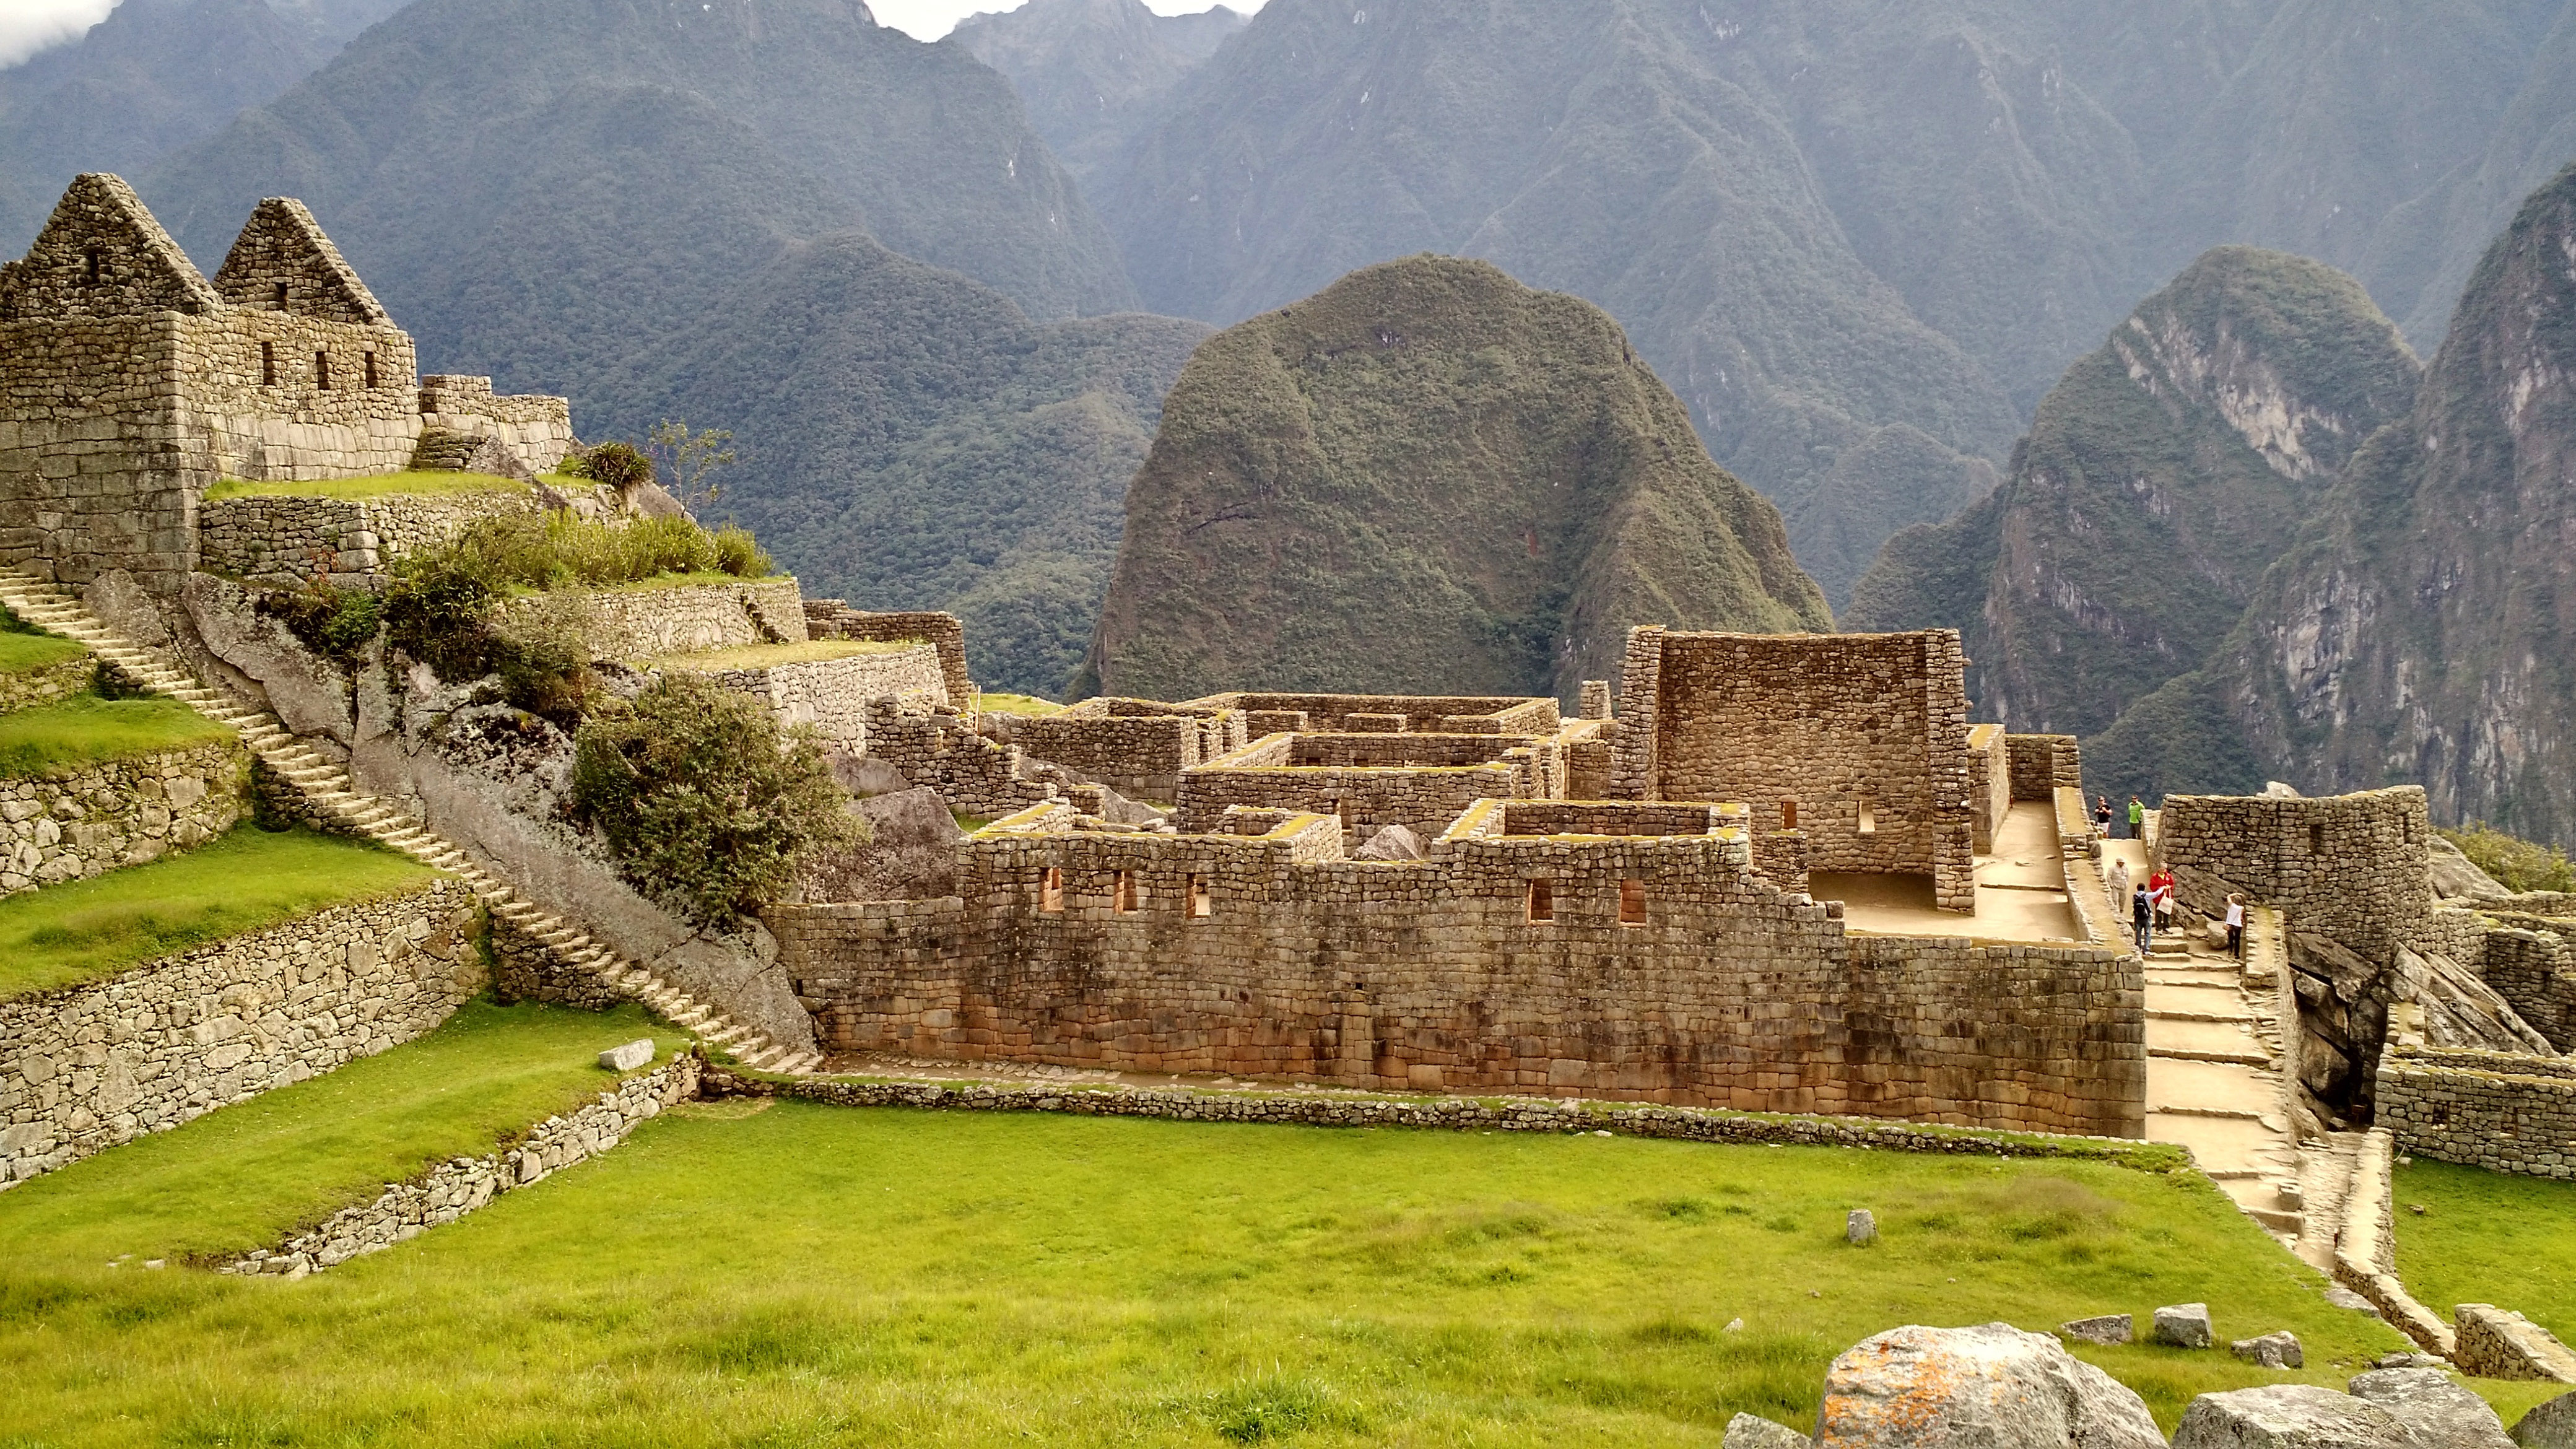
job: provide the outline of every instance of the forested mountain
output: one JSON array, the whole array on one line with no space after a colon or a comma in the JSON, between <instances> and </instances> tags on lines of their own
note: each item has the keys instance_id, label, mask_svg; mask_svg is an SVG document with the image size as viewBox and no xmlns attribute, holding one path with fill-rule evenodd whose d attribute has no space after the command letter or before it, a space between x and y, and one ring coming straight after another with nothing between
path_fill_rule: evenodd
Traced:
<instances>
[{"instance_id":1,"label":"forested mountain","mask_svg":"<svg viewBox=\"0 0 2576 1449\"><path fill-rule=\"evenodd\" d=\"M1221 688L1572 694L1581 679L1613 677L1629 626L1648 622L1769 632L1827 627L1823 596L1791 558L1778 512L1707 458L1683 410L1605 313L1573 297L1531 290L1486 264L1424 255L1367 268L1292 306L1239 324L1202 344L1170 393L1150 458L1127 493L1125 531L1090 662L1075 690L1181 699Z\"/></svg>"},{"instance_id":2,"label":"forested mountain","mask_svg":"<svg viewBox=\"0 0 2576 1449\"><path fill-rule=\"evenodd\" d=\"M2266 568L2287 549L2349 457L2371 433L2412 405L2420 370L2394 327L2353 279L2316 261L2248 247L2212 250L2144 303L2043 399L2003 488L1956 520L1897 534L1859 585L1843 623L1853 629L1959 628L1975 666L1973 693L1986 714L2022 732L2097 734L2140 697L2199 664L2235 624Z\"/></svg>"},{"instance_id":3,"label":"forested mountain","mask_svg":"<svg viewBox=\"0 0 2576 1449\"><path fill-rule=\"evenodd\" d=\"M2309 255L2361 275L2380 305L2429 348L2470 264L2521 193L2576 148L2576 8L2566 0L2452 0L2395 9L2301 0L2212 0L2149 8L2103 0L1932 0L1916 5L1760 0L1389 0L1276 0L1175 90L1164 114L1089 186L1151 308L1226 323L1302 294L1353 267L1425 247L1489 258L1533 284L1571 291L1611 310L1685 401L1716 457L1780 502L1802 558L1838 597L1896 527L1948 516L1994 479L2022 414L2136 302L2209 246L2239 241Z\"/></svg>"},{"instance_id":4,"label":"forested mountain","mask_svg":"<svg viewBox=\"0 0 2576 1449\"><path fill-rule=\"evenodd\" d=\"M13 257L32 241L66 185L83 170L138 173L170 152L211 135L242 109L268 101L320 67L353 35L398 7L403 0L124 0L82 38L0 71L0 249Z\"/></svg>"},{"instance_id":5,"label":"forested mountain","mask_svg":"<svg viewBox=\"0 0 2576 1449\"><path fill-rule=\"evenodd\" d=\"M1088 185L1103 162L1114 159L1135 128L1151 120L1170 91L1246 23L1247 17L1221 4L1194 14L1159 16L1138 0L1029 0L1018 9L969 17L949 37L1011 80L1027 107L1031 122L1073 175Z\"/></svg>"},{"instance_id":6,"label":"forested mountain","mask_svg":"<svg viewBox=\"0 0 2576 1449\"><path fill-rule=\"evenodd\" d=\"M2410 412L2372 436L2346 467L2299 543L2266 574L2240 624L2203 669L2175 680L2128 712L2094 752L2112 781L2143 779L2162 789L2244 789L2268 774L2316 792L2420 781L2439 820L2481 819L2535 839L2576 842L2576 532L2576 166L2530 197L2478 265Z\"/></svg>"}]
</instances>

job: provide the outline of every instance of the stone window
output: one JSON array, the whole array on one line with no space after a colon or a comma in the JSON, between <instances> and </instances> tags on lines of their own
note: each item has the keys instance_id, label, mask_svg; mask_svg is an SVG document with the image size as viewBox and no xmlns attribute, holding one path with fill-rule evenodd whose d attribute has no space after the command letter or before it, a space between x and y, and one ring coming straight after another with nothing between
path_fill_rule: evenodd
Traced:
<instances>
[{"instance_id":1,"label":"stone window","mask_svg":"<svg viewBox=\"0 0 2576 1449\"><path fill-rule=\"evenodd\" d=\"M1876 833L1876 820L1874 806L1865 796L1858 805L1857 833L1864 835L1871 835Z\"/></svg>"},{"instance_id":2,"label":"stone window","mask_svg":"<svg viewBox=\"0 0 2576 1449\"><path fill-rule=\"evenodd\" d=\"M1187 897L1187 915L1191 918L1209 918L1212 914L1212 897L1209 883L1206 877L1194 875L1189 878Z\"/></svg>"},{"instance_id":3,"label":"stone window","mask_svg":"<svg viewBox=\"0 0 2576 1449\"><path fill-rule=\"evenodd\" d=\"M274 284L273 304L275 310L286 311L289 305L289 284L283 280Z\"/></svg>"},{"instance_id":4,"label":"stone window","mask_svg":"<svg viewBox=\"0 0 2576 1449\"><path fill-rule=\"evenodd\" d=\"M366 389L373 390L379 387L379 378L376 352L368 351L362 354L363 366L363 384Z\"/></svg>"},{"instance_id":5,"label":"stone window","mask_svg":"<svg viewBox=\"0 0 2576 1449\"><path fill-rule=\"evenodd\" d=\"M1060 913L1065 910L1065 895L1063 874L1060 869L1051 867L1044 870L1041 882L1041 896L1040 907L1043 912Z\"/></svg>"},{"instance_id":6,"label":"stone window","mask_svg":"<svg viewBox=\"0 0 2576 1449\"><path fill-rule=\"evenodd\" d=\"M2309 849L2311 854L2322 855L2326 847L2326 827L2322 822L2310 824L2308 832L2309 836Z\"/></svg>"},{"instance_id":7,"label":"stone window","mask_svg":"<svg viewBox=\"0 0 2576 1449\"><path fill-rule=\"evenodd\" d=\"M93 245L84 251L84 283L94 285L101 283L105 277L105 270L102 249Z\"/></svg>"},{"instance_id":8,"label":"stone window","mask_svg":"<svg viewBox=\"0 0 2576 1449\"><path fill-rule=\"evenodd\" d=\"M1532 879L1527 882L1526 919L1531 923L1545 923L1554 921L1552 881L1545 879Z\"/></svg>"},{"instance_id":9,"label":"stone window","mask_svg":"<svg viewBox=\"0 0 2576 1449\"><path fill-rule=\"evenodd\" d=\"M1643 926L1646 922L1646 894L1644 881L1631 878L1620 881L1618 922L1623 926Z\"/></svg>"},{"instance_id":10,"label":"stone window","mask_svg":"<svg viewBox=\"0 0 2576 1449\"><path fill-rule=\"evenodd\" d=\"M1137 885L1134 872L1122 870L1115 873L1113 881L1112 902L1113 910L1119 914L1133 913L1139 910Z\"/></svg>"},{"instance_id":11,"label":"stone window","mask_svg":"<svg viewBox=\"0 0 2576 1449\"><path fill-rule=\"evenodd\" d=\"M260 345L261 371L261 385L265 387L273 387L277 384L274 347L272 342L262 341Z\"/></svg>"},{"instance_id":12,"label":"stone window","mask_svg":"<svg viewBox=\"0 0 2576 1449\"><path fill-rule=\"evenodd\" d=\"M1794 830L1798 828L1798 801L1794 798L1784 798L1780 803L1782 830Z\"/></svg>"},{"instance_id":13,"label":"stone window","mask_svg":"<svg viewBox=\"0 0 2576 1449\"><path fill-rule=\"evenodd\" d=\"M330 362L327 350L317 350L315 354L315 381L318 389L327 390L331 388Z\"/></svg>"}]
</instances>

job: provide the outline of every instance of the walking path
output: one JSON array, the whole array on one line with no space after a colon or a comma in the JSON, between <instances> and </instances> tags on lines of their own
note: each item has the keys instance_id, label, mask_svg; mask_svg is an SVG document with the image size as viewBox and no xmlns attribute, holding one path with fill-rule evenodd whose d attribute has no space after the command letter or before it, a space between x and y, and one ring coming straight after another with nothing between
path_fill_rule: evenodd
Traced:
<instances>
[{"instance_id":1,"label":"walking path","mask_svg":"<svg viewBox=\"0 0 2576 1449\"><path fill-rule=\"evenodd\" d=\"M112 630L72 596L57 587L0 569L0 602L23 620L87 645L135 683L185 703L202 715L235 729L248 749L301 794L319 818L462 878L496 917L552 949L563 963L594 975L646 1004L669 1022L765 1071L810 1072L822 1059L810 1046L782 1044L602 945L576 926L519 896L509 885L392 801L361 791L345 770L296 738L272 713L197 680L166 653L140 647Z\"/></svg>"}]
</instances>

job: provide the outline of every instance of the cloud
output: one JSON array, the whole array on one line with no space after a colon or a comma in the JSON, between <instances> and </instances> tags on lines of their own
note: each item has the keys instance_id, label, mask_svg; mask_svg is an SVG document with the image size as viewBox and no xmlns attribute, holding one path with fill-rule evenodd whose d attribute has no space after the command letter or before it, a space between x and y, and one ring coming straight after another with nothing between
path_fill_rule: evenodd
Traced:
<instances>
[{"instance_id":1,"label":"cloud","mask_svg":"<svg viewBox=\"0 0 2576 1449\"><path fill-rule=\"evenodd\" d=\"M106 16L117 0L0 0L0 68L13 66L44 49L78 37Z\"/></svg>"},{"instance_id":2,"label":"cloud","mask_svg":"<svg viewBox=\"0 0 2576 1449\"><path fill-rule=\"evenodd\" d=\"M1015 10L1026 0L868 0L872 12L881 24L902 30L922 40L935 40L946 35L958 21L973 13ZM1197 13L1221 2L1245 14L1260 9L1264 0L1144 0L1150 10L1163 14ZM0 0L0 5L23 3L48 3L48 0Z\"/></svg>"}]
</instances>

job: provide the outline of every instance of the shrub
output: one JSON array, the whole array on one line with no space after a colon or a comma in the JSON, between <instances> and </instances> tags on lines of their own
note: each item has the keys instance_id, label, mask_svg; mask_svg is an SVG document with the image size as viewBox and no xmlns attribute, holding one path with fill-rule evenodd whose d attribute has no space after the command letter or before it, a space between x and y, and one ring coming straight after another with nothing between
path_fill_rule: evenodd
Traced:
<instances>
[{"instance_id":1,"label":"shrub","mask_svg":"<svg viewBox=\"0 0 2576 1449\"><path fill-rule=\"evenodd\" d=\"M577 454L581 470L580 475L623 491L654 482L655 474L652 458L628 443L612 441L596 445Z\"/></svg>"},{"instance_id":2,"label":"shrub","mask_svg":"<svg viewBox=\"0 0 2576 1449\"><path fill-rule=\"evenodd\" d=\"M2564 850L2529 841L2474 823L2464 829L2440 831L2474 864L2511 891L2576 892L2576 867Z\"/></svg>"},{"instance_id":3,"label":"shrub","mask_svg":"<svg viewBox=\"0 0 2576 1449\"><path fill-rule=\"evenodd\" d=\"M637 885L711 924L730 924L786 891L802 858L817 848L864 839L864 826L849 814L816 737L807 729L782 734L766 706L695 675L674 674L648 688L632 701L605 706L577 733L573 785L575 807L600 831Z\"/></svg>"},{"instance_id":4,"label":"shrub","mask_svg":"<svg viewBox=\"0 0 2576 1449\"><path fill-rule=\"evenodd\" d=\"M306 589L272 591L260 597L256 611L279 619L293 636L316 652L347 667L356 664L382 627L384 600L371 590L339 588L318 584Z\"/></svg>"}]
</instances>

